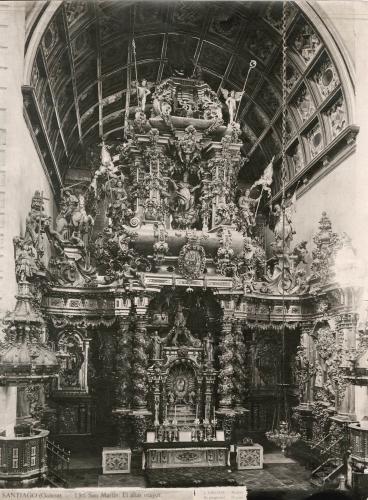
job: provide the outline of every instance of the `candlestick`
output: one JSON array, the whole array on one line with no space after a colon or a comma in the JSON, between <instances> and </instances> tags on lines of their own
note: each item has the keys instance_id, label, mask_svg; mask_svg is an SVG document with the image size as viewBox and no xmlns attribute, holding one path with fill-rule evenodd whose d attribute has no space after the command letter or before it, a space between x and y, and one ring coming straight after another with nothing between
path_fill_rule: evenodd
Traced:
<instances>
[{"instance_id":1,"label":"candlestick","mask_svg":"<svg viewBox=\"0 0 368 500\"><path fill-rule=\"evenodd\" d=\"M176 404L174 407L174 417L176 421Z\"/></svg>"},{"instance_id":2,"label":"candlestick","mask_svg":"<svg viewBox=\"0 0 368 500\"><path fill-rule=\"evenodd\" d=\"M198 402L196 405L196 415L195 419L198 420Z\"/></svg>"}]
</instances>

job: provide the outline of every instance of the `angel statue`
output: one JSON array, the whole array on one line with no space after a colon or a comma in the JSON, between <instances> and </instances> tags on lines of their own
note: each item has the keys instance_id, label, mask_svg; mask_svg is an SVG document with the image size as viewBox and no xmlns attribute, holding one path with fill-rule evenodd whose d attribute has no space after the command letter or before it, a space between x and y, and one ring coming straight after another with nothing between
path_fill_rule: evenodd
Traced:
<instances>
[{"instance_id":1,"label":"angel statue","mask_svg":"<svg viewBox=\"0 0 368 500\"><path fill-rule=\"evenodd\" d=\"M273 179L273 165L275 157L276 156L273 156L270 162L259 179L252 184L251 190L256 187L258 186L262 186L262 190L261 195L263 191L266 191L269 199L271 196L271 186Z\"/></svg>"},{"instance_id":2,"label":"angel statue","mask_svg":"<svg viewBox=\"0 0 368 500\"><path fill-rule=\"evenodd\" d=\"M143 112L145 111L146 102L147 96L151 94L151 91L149 90L150 84L146 81L148 80L142 78L140 86L137 81L137 88L138 102Z\"/></svg>"},{"instance_id":3,"label":"angel statue","mask_svg":"<svg viewBox=\"0 0 368 500\"><path fill-rule=\"evenodd\" d=\"M244 93L245 92L236 92L233 90L229 92L228 90L222 88L221 90L225 100L229 113L229 124L233 123L235 121L237 104L241 99Z\"/></svg>"}]
</instances>

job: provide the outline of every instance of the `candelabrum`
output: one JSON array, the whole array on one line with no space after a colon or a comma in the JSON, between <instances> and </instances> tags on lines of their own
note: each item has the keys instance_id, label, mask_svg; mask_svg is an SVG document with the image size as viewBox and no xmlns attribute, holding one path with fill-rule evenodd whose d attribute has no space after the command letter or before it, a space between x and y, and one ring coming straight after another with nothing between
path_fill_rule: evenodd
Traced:
<instances>
[{"instance_id":1,"label":"candelabrum","mask_svg":"<svg viewBox=\"0 0 368 500\"><path fill-rule=\"evenodd\" d=\"M165 431L163 427L164 426L159 426L157 433L157 440L158 442L162 442L164 439L165 435Z\"/></svg>"},{"instance_id":2,"label":"candelabrum","mask_svg":"<svg viewBox=\"0 0 368 500\"><path fill-rule=\"evenodd\" d=\"M279 427L270 431L266 432L266 437L277 446L281 448L283 454L288 446L289 447L300 439L300 434L294 431L290 430L288 425L286 421L281 421Z\"/></svg>"},{"instance_id":3,"label":"candelabrum","mask_svg":"<svg viewBox=\"0 0 368 500\"><path fill-rule=\"evenodd\" d=\"M163 423L163 441L165 442L169 441L169 428L170 424L168 420L169 419L165 419Z\"/></svg>"}]
</instances>

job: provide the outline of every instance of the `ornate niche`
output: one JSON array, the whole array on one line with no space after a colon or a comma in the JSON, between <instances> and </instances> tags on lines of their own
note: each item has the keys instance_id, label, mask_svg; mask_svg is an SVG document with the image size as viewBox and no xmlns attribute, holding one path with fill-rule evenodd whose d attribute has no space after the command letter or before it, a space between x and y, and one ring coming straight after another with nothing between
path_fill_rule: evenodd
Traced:
<instances>
[{"instance_id":1,"label":"ornate niche","mask_svg":"<svg viewBox=\"0 0 368 500\"><path fill-rule=\"evenodd\" d=\"M155 414L155 422L176 420L179 427L191 424L198 418L207 418L213 414L214 402L214 385L216 373L215 369L214 344L218 335L220 306L214 303L215 299L210 292L193 291L189 294L180 293L170 294L165 289L151 303L147 327L151 334L150 350L151 354L151 364L148 369L148 376L152 389L149 394L154 398L148 404L153 405Z\"/></svg>"},{"instance_id":2,"label":"ornate niche","mask_svg":"<svg viewBox=\"0 0 368 500\"><path fill-rule=\"evenodd\" d=\"M314 361L315 371L313 386L313 400L336 405L342 400L347 382L344 376L343 362L344 354L343 343L344 339L342 333L335 329L332 321L323 321L316 324L312 333L315 349Z\"/></svg>"},{"instance_id":3,"label":"ornate niche","mask_svg":"<svg viewBox=\"0 0 368 500\"><path fill-rule=\"evenodd\" d=\"M168 414L169 418L173 416L173 412L175 405L177 408L187 408L192 418L194 416L198 399L199 382L196 371L193 366L192 362L186 359L180 359L171 365L168 371L165 387L166 399L168 407ZM190 416L184 414L183 416Z\"/></svg>"},{"instance_id":4,"label":"ornate niche","mask_svg":"<svg viewBox=\"0 0 368 500\"><path fill-rule=\"evenodd\" d=\"M58 386L58 390L69 392L78 391L76 392L83 391L88 392L87 369L88 371L88 343L78 331L64 331L59 335L57 345L58 343L59 354L62 361L59 375Z\"/></svg>"}]
</instances>

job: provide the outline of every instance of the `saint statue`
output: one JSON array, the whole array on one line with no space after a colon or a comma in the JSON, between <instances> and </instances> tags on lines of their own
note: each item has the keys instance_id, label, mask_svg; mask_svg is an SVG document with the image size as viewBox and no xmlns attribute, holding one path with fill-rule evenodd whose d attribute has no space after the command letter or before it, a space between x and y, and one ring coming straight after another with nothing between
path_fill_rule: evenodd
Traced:
<instances>
[{"instance_id":1,"label":"saint statue","mask_svg":"<svg viewBox=\"0 0 368 500\"><path fill-rule=\"evenodd\" d=\"M211 336L207 336L205 339L205 352L208 363L209 361L210 363L213 359L213 347L212 340Z\"/></svg>"},{"instance_id":2,"label":"saint statue","mask_svg":"<svg viewBox=\"0 0 368 500\"><path fill-rule=\"evenodd\" d=\"M276 248L281 249L283 245L283 238L285 241L285 246L288 250L290 248L290 244L296 231L293 228L293 216L295 212L296 198L295 192L294 195L290 203L285 207L284 212L279 204L276 204L271 211L271 215L275 218L274 229Z\"/></svg>"},{"instance_id":3,"label":"saint statue","mask_svg":"<svg viewBox=\"0 0 368 500\"><path fill-rule=\"evenodd\" d=\"M189 330L186 326L186 317L185 317L182 304L179 302L176 313L173 326L169 333L165 339L165 343L171 339L171 344L174 346L178 345L180 337L180 343L183 345L189 345L195 347L200 347L201 344L199 340L192 336Z\"/></svg>"},{"instance_id":4,"label":"saint statue","mask_svg":"<svg viewBox=\"0 0 368 500\"><path fill-rule=\"evenodd\" d=\"M196 186L192 186L188 181L188 174L186 171L183 176L183 180L175 181L170 178L166 179L168 180L171 193L171 201L170 205L172 210L177 210L180 214L185 214L191 211L194 207L195 203L194 192L201 187L201 183Z\"/></svg>"},{"instance_id":5,"label":"saint statue","mask_svg":"<svg viewBox=\"0 0 368 500\"><path fill-rule=\"evenodd\" d=\"M15 261L15 269L17 278L22 282L32 278L34 274L38 271L38 267L36 263L37 255L35 250L33 246L26 243L22 238L16 237L18 238L14 238L14 242L16 254Z\"/></svg>"},{"instance_id":6,"label":"saint statue","mask_svg":"<svg viewBox=\"0 0 368 500\"><path fill-rule=\"evenodd\" d=\"M31 209L26 219L26 223L24 239L28 245L32 245L37 252L41 254L43 253L42 238L39 237L43 231L45 222L48 218L44 212L42 195L39 191L35 191L31 204Z\"/></svg>"},{"instance_id":7,"label":"saint statue","mask_svg":"<svg viewBox=\"0 0 368 500\"><path fill-rule=\"evenodd\" d=\"M152 338L153 348L153 358L156 360L161 358L161 339L159 335L157 329L154 333L153 340Z\"/></svg>"},{"instance_id":8,"label":"saint statue","mask_svg":"<svg viewBox=\"0 0 368 500\"><path fill-rule=\"evenodd\" d=\"M152 95L152 110L151 112L153 116L160 116L161 112L161 103L156 93L155 93L153 94Z\"/></svg>"},{"instance_id":9,"label":"saint statue","mask_svg":"<svg viewBox=\"0 0 368 500\"><path fill-rule=\"evenodd\" d=\"M225 89L221 89L223 96L224 96L226 105L228 109L229 115L229 124L231 124L235 121L237 104L241 99L243 95L243 92L236 92L233 90L229 92L229 91Z\"/></svg>"},{"instance_id":10,"label":"saint statue","mask_svg":"<svg viewBox=\"0 0 368 500\"><path fill-rule=\"evenodd\" d=\"M260 201L260 197L255 199L250 196L250 189L246 189L245 193L241 196L238 201L238 205L242 222L246 224L246 229L250 232L252 227L255 225L255 208L258 202Z\"/></svg>"}]
</instances>

